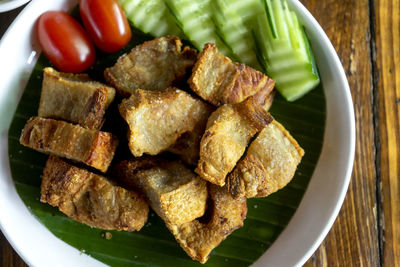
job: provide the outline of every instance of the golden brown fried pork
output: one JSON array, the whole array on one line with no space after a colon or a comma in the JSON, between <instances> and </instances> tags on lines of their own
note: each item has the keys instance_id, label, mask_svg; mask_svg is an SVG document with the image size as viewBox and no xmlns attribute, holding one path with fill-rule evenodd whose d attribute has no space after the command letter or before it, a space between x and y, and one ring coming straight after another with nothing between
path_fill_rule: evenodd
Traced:
<instances>
[{"instance_id":1,"label":"golden brown fried pork","mask_svg":"<svg viewBox=\"0 0 400 267\"><path fill-rule=\"evenodd\" d=\"M172 153L178 155L181 160L187 164L192 166L196 166L199 159L200 143L201 138L205 130L205 125L207 121L206 121L203 127L196 128L192 131L186 132L181 135L172 146L167 149L167 151Z\"/></svg>"},{"instance_id":2,"label":"golden brown fried pork","mask_svg":"<svg viewBox=\"0 0 400 267\"><path fill-rule=\"evenodd\" d=\"M128 185L139 188L144 192L151 206L165 222L167 226L186 253L195 260L205 263L208 259L211 252L217 246L229 235L235 230L243 226L243 222L247 213L246 198L234 198L226 189L212 185L201 179L180 163L167 161L156 157L150 158L140 158L122 162L116 166L117 175L121 181ZM207 201L207 211L205 211Z\"/></svg>"},{"instance_id":3,"label":"golden brown fried pork","mask_svg":"<svg viewBox=\"0 0 400 267\"><path fill-rule=\"evenodd\" d=\"M144 153L155 155L170 148L182 134L193 131L201 122L205 121L211 111L210 107L205 103L176 88L169 88L165 90L156 92L139 89L133 92L130 98L123 100L119 107L120 114L127 122L129 126L128 138L130 150L135 157L139 157Z\"/></svg>"},{"instance_id":4,"label":"golden brown fried pork","mask_svg":"<svg viewBox=\"0 0 400 267\"><path fill-rule=\"evenodd\" d=\"M230 193L226 189L208 183L209 191L209 198L207 210L205 216L199 219L179 225L167 225L167 226L186 253L193 259L203 263L207 261L212 250L220 244L229 235L235 230L243 226L243 222L246 216L247 212L246 198L238 198L234 199Z\"/></svg>"},{"instance_id":5,"label":"golden brown fried pork","mask_svg":"<svg viewBox=\"0 0 400 267\"><path fill-rule=\"evenodd\" d=\"M93 227L109 230L119 230L131 231L140 230L144 225L147 220L148 214L148 206L144 199L135 191L127 190L115 185L104 177L74 166L54 156L50 156L46 164L44 171L41 188L41 201L57 207L62 212L72 219Z\"/></svg>"},{"instance_id":6,"label":"golden brown fried pork","mask_svg":"<svg viewBox=\"0 0 400 267\"><path fill-rule=\"evenodd\" d=\"M189 165L193 166L197 165L199 159L200 143L202 136L205 132L207 121L210 115L214 110L211 106L205 104L204 110L196 120L196 124L192 130L184 133L180 136L172 146L166 150L170 152L178 155L182 161Z\"/></svg>"},{"instance_id":7,"label":"golden brown fried pork","mask_svg":"<svg viewBox=\"0 0 400 267\"><path fill-rule=\"evenodd\" d=\"M117 145L118 141L116 137L110 133L88 129L62 121L37 117L32 117L26 124L21 134L20 141L21 144L44 153L52 154L86 164L99 170L105 172L112 161Z\"/></svg>"},{"instance_id":8,"label":"golden brown fried pork","mask_svg":"<svg viewBox=\"0 0 400 267\"><path fill-rule=\"evenodd\" d=\"M276 121L274 121L262 130L254 141L250 145L246 155L237 165L234 170L227 178L227 187L234 197L240 197L244 196L248 198L255 197L264 197L286 186L294 176L296 169L304 154L303 150L296 141L284 127Z\"/></svg>"},{"instance_id":9,"label":"golden brown fried pork","mask_svg":"<svg viewBox=\"0 0 400 267\"><path fill-rule=\"evenodd\" d=\"M98 82L92 81L87 74L74 74L58 72L50 67L44 69L41 95L38 116L56 119L60 119L80 125L83 127L93 129L100 129L103 122L103 117L107 108L113 100L115 95L115 89Z\"/></svg>"},{"instance_id":10,"label":"golden brown fried pork","mask_svg":"<svg viewBox=\"0 0 400 267\"><path fill-rule=\"evenodd\" d=\"M200 158L197 167L195 171L204 179L214 184L221 186L225 185L225 177L234 167L243 154L251 138L272 121L272 116L263 108L270 94L267 88L250 97L243 102L236 104L229 104L219 107L210 117L207 124L207 128L202 138L200 146Z\"/></svg>"},{"instance_id":11,"label":"golden brown fried pork","mask_svg":"<svg viewBox=\"0 0 400 267\"><path fill-rule=\"evenodd\" d=\"M117 177L124 183L130 186L140 189L146 196L150 205L157 214L165 221L167 225L180 225L184 223L189 222L203 215L206 209L207 191L206 182L181 163L176 161L167 161L156 157L150 158L145 157L122 162L116 166Z\"/></svg>"},{"instance_id":12,"label":"golden brown fried pork","mask_svg":"<svg viewBox=\"0 0 400 267\"><path fill-rule=\"evenodd\" d=\"M184 79L187 70L192 68L196 60L197 51L185 46L182 51L182 44L179 38L174 36L168 36L148 41L132 49L130 53L118 59L117 63L112 67L106 69L104 73L106 81L116 88L119 94L127 96L137 89L153 90L155 91L162 90L172 85L178 81Z\"/></svg>"},{"instance_id":13,"label":"golden brown fried pork","mask_svg":"<svg viewBox=\"0 0 400 267\"><path fill-rule=\"evenodd\" d=\"M203 51L199 54L198 59L193 69L189 82L191 89L204 99L217 106L224 104L243 102L246 98L255 94L261 90L268 90L272 92L274 85L274 81L270 79L265 75L246 65L232 62L229 58L218 52L215 44L209 43L204 46Z\"/></svg>"}]
</instances>

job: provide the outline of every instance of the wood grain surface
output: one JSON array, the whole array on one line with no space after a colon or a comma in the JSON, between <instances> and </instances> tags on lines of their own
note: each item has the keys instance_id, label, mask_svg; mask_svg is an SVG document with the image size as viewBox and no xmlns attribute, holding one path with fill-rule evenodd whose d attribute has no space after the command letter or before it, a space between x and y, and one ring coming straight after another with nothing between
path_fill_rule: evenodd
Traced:
<instances>
[{"instance_id":1,"label":"wood grain surface","mask_svg":"<svg viewBox=\"0 0 400 267\"><path fill-rule=\"evenodd\" d=\"M365 0L325 1L304 0L302 1L321 24L331 40L339 55L346 70L354 102L357 132L356 155L352 179L343 207L332 229L320 247L306 264L306 266L400 266L400 225L399 154L398 150L399 144L400 64L399 0L391 0L369 1Z\"/></svg>"},{"instance_id":2,"label":"wood grain surface","mask_svg":"<svg viewBox=\"0 0 400 267\"><path fill-rule=\"evenodd\" d=\"M345 68L349 82L354 103L357 132L356 154L351 184L341 211L333 227L321 245L304 266L400 266L400 155L398 149L400 145L400 6L400 0L301 0L319 22L332 42ZM10 246L2 234L0 234L0 266L26 266ZM0 30L10 23L5 19L4 14L0 14ZM8 17L13 18L17 14L13 13Z\"/></svg>"},{"instance_id":3,"label":"wood grain surface","mask_svg":"<svg viewBox=\"0 0 400 267\"><path fill-rule=\"evenodd\" d=\"M377 163L376 167L378 176L380 209L378 216L378 222L381 224L379 229L381 237L381 261L384 266L400 266L400 156L399 152L400 144L400 32L400 0L381 0L374 3L374 7L376 19L375 27L376 31L376 94L377 95L375 114L376 119L377 153Z\"/></svg>"},{"instance_id":4,"label":"wood grain surface","mask_svg":"<svg viewBox=\"0 0 400 267\"><path fill-rule=\"evenodd\" d=\"M23 267L27 266L24 262L13 249L7 241L3 234L2 234L0 230L0 266L5 267L9 267L7 266L14 267Z\"/></svg>"},{"instance_id":5,"label":"wood grain surface","mask_svg":"<svg viewBox=\"0 0 400 267\"><path fill-rule=\"evenodd\" d=\"M356 119L356 152L352 178L346 198L339 215L333 227L320 247L305 266L379 266L380 262L379 255L379 240L377 228L377 214L376 191L377 179L375 167L376 160L375 155L376 151L373 110L376 103L372 75L374 70L373 57L371 17L370 4L368 0L327 0L321 1L306 0L302 1L322 26L336 49L346 71L353 99Z\"/></svg>"}]
</instances>

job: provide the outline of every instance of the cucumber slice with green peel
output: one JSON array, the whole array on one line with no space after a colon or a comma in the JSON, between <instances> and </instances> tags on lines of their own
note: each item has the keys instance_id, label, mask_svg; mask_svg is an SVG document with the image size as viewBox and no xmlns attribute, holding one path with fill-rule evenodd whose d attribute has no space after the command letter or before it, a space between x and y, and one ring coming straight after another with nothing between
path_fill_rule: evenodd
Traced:
<instances>
[{"instance_id":1,"label":"cucumber slice with green peel","mask_svg":"<svg viewBox=\"0 0 400 267\"><path fill-rule=\"evenodd\" d=\"M275 1L276 0L269 1L271 0L264 0L267 2L265 3L271 2L272 9L272 13L274 14L275 21L278 37L276 38L287 40L289 39L289 31L286 18L284 9L283 8L281 0Z\"/></svg>"},{"instance_id":2,"label":"cucumber slice with green peel","mask_svg":"<svg viewBox=\"0 0 400 267\"><path fill-rule=\"evenodd\" d=\"M275 80L277 89L288 101L292 101L296 100L317 86L320 82L318 73L310 44L303 28L299 22L296 14L290 10L286 0L264 0L265 16L258 16L253 22L253 33L256 41L258 54L267 73L271 78Z\"/></svg>"},{"instance_id":3,"label":"cucumber slice with green peel","mask_svg":"<svg viewBox=\"0 0 400 267\"><path fill-rule=\"evenodd\" d=\"M305 57L308 57L308 54L306 45L303 39L304 39L303 33L301 33L305 30L300 26L297 16L293 11L289 15L293 23L293 28L290 29L290 35L293 40L292 39L292 44L294 48L299 50L303 53Z\"/></svg>"},{"instance_id":4,"label":"cucumber slice with green peel","mask_svg":"<svg viewBox=\"0 0 400 267\"><path fill-rule=\"evenodd\" d=\"M267 15L268 22L271 32L273 38L277 38L277 30L276 26L274 13L272 11L272 5L270 1L264 1L266 13Z\"/></svg>"},{"instance_id":5,"label":"cucumber slice with green peel","mask_svg":"<svg viewBox=\"0 0 400 267\"><path fill-rule=\"evenodd\" d=\"M310 91L309 87L310 88L314 88L321 82L318 80L309 79L305 79L300 81L296 80L292 81L289 83L282 84L283 90L282 88L279 92L289 101L294 101L300 98Z\"/></svg>"},{"instance_id":6,"label":"cucumber slice with green peel","mask_svg":"<svg viewBox=\"0 0 400 267\"><path fill-rule=\"evenodd\" d=\"M182 31L193 44L198 49L201 51L206 43L214 43L222 54L226 56L233 57L234 55L230 48L226 45L217 33L217 30L211 15L212 14L211 1L213 0L165 0L166 4L176 20L176 24L180 27Z\"/></svg>"},{"instance_id":7,"label":"cucumber slice with green peel","mask_svg":"<svg viewBox=\"0 0 400 267\"><path fill-rule=\"evenodd\" d=\"M213 20L216 26L217 32L226 45L232 50L237 60L250 66L260 70L261 68L258 62L254 49L255 45L250 33L244 23L241 17L238 15L237 10L231 7L231 2L227 0L215 0L211 2L211 6L213 13Z\"/></svg>"},{"instance_id":8,"label":"cucumber slice with green peel","mask_svg":"<svg viewBox=\"0 0 400 267\"><path fill-rule=\"evenodd\" d=\"M252 20L256 16L265 14L264 8L263 7L263 3L259 0L230 0L226 2L229 4L226 8L229 10L234 10L241 18L243 22L247 27L248 22Z\"/></svg>"},{"instance_id":9,"label":"cucumber slice with green peel","mask_svg":"<svg viewBox=\"0 0 400 267\"><path fill-rule=\"evenodd\" d=\"M316 63L310 42L305 31L303 27L300 27L301 32L307 54L309 62L310 62L312 67L312 71L314 75L318 80L318 81L320 80L318 71Z\"/></svg>"},{"instance_id":10,"label":"cucumber slice with green peel","mask_svg":"<svg viewBox=\"0 0 400 267\"><path fill-rule=\"evenodd\" d=\"M161 37L167 35L175 35L184 38L184 36L182 32L176 24L174 18L168 9L164 1L165 0L119 0L120 3L125 12L128 19L134 26L144 32L152 35L156 37Z\"/></svg>"}]
</instances>

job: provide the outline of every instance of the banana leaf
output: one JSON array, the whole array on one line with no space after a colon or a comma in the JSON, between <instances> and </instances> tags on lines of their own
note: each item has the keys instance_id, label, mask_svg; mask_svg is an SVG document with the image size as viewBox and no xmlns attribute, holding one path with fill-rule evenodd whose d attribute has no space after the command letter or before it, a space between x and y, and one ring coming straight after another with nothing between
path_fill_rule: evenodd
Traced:
<instances>
[{"instance_id":1,"label":"banana leaf","mask_svg":"<svg viewBox=\"0 0 400 267\"><path fill-rule=\"evenodd\" d=\"M40 96L43 68L52 64L42 55L38 60L19 103L9 130L9 155L12 177L18 193L25 204L36 218L57 237L86 254L106 264L113 266L201 266L201 264L190 259L180 247L159 217L151 210L148 222L141 231L132 233L96 229L73 221L51 206L40 202L40 191L41 177L47 156L19 145L19 137L22 129L29 118L37 115ZM249 199L247 203L248 207L248 214L243 227L232 234L213 251L206 266L247 266L256 261L270 246L289 222L300 202L312 175L321 151L325 122L325 97L321 85L296 102L288 103L280 95L276 96L271 111L272 115L289 130L305 151L305 155L292 181L283 189L265 198ZM102 81L104 68L113 65L118 57L136 45L153 38L133 29L133 37L129 45L117 54L107 55L98 51L98 61L88 72L95 79ZM120 120L115 118L118 113L115 102L108 112L105 128L110 131L121 131Z\"/></svg>"}]
</instances>

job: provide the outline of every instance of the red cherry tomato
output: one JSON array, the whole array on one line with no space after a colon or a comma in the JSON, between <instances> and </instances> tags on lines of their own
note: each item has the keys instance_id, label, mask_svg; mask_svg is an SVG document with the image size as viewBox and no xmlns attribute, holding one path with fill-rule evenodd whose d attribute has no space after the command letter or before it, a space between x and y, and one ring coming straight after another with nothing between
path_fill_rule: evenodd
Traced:
<instances>
[{"instance_id":1,"label":"red cherry tomato","mask_svg":"<svg viewBox=\"0 0 400 267\"><path fill-rule=\"evenodd\" d=\"M84 71L94 63L95 59L95 48L87 34L79 23L65 12L57 11L49 11L42 14L39 18L36 25L36 31L39 43L41 46L46 57L60 70L64 72L71 72L75 73Z\"/></svg>"},{"instance_id":2,"label":"red cherry tomato","mask_svg":"<svg viewBox=\"0 0 400 267\"><path fill-rule=\"evenodd\" d=\"M105 52L112 53L117 51L124 47L128 43L131 38L131 29L123 11L116 0L80 0L80 12L83 23L89 35L99 49Z\"/></svg>"}]
</instances>

